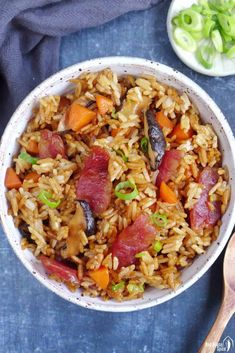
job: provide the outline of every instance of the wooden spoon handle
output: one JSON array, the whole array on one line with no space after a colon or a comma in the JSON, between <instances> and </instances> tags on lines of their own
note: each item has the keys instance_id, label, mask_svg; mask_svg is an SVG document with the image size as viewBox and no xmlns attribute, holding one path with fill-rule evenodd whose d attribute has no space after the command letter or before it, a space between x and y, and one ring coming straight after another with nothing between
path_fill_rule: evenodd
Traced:
<instances>
[{"instance_id":1,"label":"wooden spoon handle","mask_svg":"<svg viewBox=\"0 0 235 353\"><path fill-rule=\"evenodd\" d=\"M211 353L215 352L216 346L224 330L230 319L234 313L234 305L229 296L228 297L224 297L221 307L219 311L216 319L208 335L207 336L198 352L199 353Z\"/></svg>"}]
</instances>

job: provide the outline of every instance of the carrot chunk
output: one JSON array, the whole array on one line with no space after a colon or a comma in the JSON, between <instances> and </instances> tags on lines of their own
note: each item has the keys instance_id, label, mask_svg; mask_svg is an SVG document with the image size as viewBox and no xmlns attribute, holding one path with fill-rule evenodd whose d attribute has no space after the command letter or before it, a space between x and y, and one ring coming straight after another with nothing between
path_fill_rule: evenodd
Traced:
<instances>
[{"instance_id":1,"label":"carrot chunk","mask_svg":"<svg viewBox=\"0 0 235 353\"><path fill-rule=\"evenodd\" d=\"M13 188L17 189L21 187L22 183L20 179L13 168L9 167L8 169L7 167L5 178L5 186L9 189L13 189Z\"/></svg>"},{"instance_id":2,"label":"carrot chunk","mask_svg":"<svg viewBox=\"0 0 235 353\"><path fill-rule=\"evenodd\" d=\"M176 136L176 142L181 142L190 138L193 136L193 130L191 128L186 132L182 129L180 123L178 123L174 128L172 134L171 132L171 137Z\"/></svg>"},{"instance_id":3,"label":"carrot chunk","mask_svg":"<svg viewBox=\"0 0 235 353\"><path fill-rule=\"evenodd\" d=\"M109 112L112 112L113 108L114 110L113 101L109 98L101 95L97 95L96 97L96 101L99 113L102 115L104 115Z\"/></svg>"},{"instance_id":4,"label":"carrot chunk","mask_svg":"<svg viewBox=\"0 0 235 353\"><path fill-rule=\"evenodd\" d=\"M68 120L68 124L69 128L76 132L78 131L83 127L88 124L96 117L96 113L93 111L87 108L76 103L73 103L70 108L69 113Z\"/></svg>"},{"instance_id":5,"label":"carrot chunk","mask_svg":"<svg viewBox=\"0 0 235 353\"><path fill-rule=\"evenodd\" d=\"M112 129L111 134L112 137L115 137L118 133L120 130L119 128L114 128L116 129Z\"/></svg>"},{"instance_id":6,"label":"carrot chunk","mask_svg":"<svg viewBox=\"0 0 235 353\"><path fill-rule=\"evenodd\" d=\"M27 152L32 153L30 154L37 155L39 153L38 144L36 141L31 139L31 141L30 139L26 147Z\"/></svg>"},{"instance_id":7,"label":"carrot chunk","mask_svg":"<svg viewBox=\"0 0 235 353\"><path fill-rule=\"evenodd\" d=\"M102 266L97 270L89 271L89 275L96 283L100 288L105 289L106 289L109 283L109 272L107 268L103 266Z\"/></svg>"},{"instance_id":8,"label":"carrot chunk","mask_svg":"<svg viewBox=\"0 0 235 353\"><path fill-rule=\"evenodd\" d=\"M156 113L156 120L160 126L162 128L167 127L165 128L173 129L174 125L172 121L165 115L163 111L160 111Z\"/></svg>"},{"instance_id":9,"label":"carrot chunk","mask_svg":"<svg viewBox=\"0 0 235 353\"><path fill-rule=\"evenodd\" d=\"M62 263L58 261L48 257L44 255L42 255L38 258L41 260L42 264L46 271L49 275L54 275L58 278L66 283L70 283L76 285L80 284L77 275L77 271Z\"/></svg>"},{"instance_id":10,"label":"carrot chunk","mask_svg":"<svg viewBox=\"0 0 235 353\"><path fill-rule=\"evenodd\" d=\"M37 183L40 177L41 176L37 173L35 172L31 172L29 173L25 176L24 180L31 180L35 183Z\"/></svg>"},{"instance_id":11,"label":"carrot chunk","mask_svg":"<svg viewBox=\"0 0 235 353\"><path fill-rule=\"evenodd\" d=\"M162 180L160 187L160 197L163 201L168 203L173 204L177 203L178 201L177 197L174 191L163 181Z\"/></svg>"}]
</instances>

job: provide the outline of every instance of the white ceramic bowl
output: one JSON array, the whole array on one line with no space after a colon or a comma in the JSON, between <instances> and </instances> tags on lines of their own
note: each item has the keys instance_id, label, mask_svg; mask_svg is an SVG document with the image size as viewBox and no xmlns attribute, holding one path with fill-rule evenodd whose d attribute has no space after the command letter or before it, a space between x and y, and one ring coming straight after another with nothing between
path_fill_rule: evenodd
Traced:
<instances>
[{"instance_id":1,"label":"white ceramic bowl","mask_svg":"<svg viewBox=\"0 0 235 353\"><path fill-rule=\"evenodd\" d=\"M84 307L103 311L124 312L147 308L167 301L179 294L198 280L209 268L217 258L223 249L232 231L235 217L235 190L233 187L230 206L223 218L223 222L218 240L211 245L206 253L198 257L189 268L185 269L182 274L182 284L176 291L170 290L160 290L149 288L141 299L119 303L111 300L105 302L100 299L81 296L81 292L71 293L64 285L51 280L46 276L42 266L28 250L22 250L20 246L20 234L14 225L12 217L7 215L8 206L5 195L4 180L6 168L11 165L12 157L16 152L18 147L16 140L23 132L30 117L34 106L38 103L38 99L49 94L63 94L71 89L71 85L68 80L76 77L84 71L98 71L108 67L120 74L128 73L136 76L144 74L154 75L158 80L172 86L181 91L185 91L198 108L204 121L212 124L220 140L220 147L223 154L223 164L228 166L232 184L235 177L235 141L231 130L225 118L220 110L210 97L198 85L182 74L171 68L158 63L143 59L123 57L110 57L91 60L69 67L55 74L42 83L31 92L20 105L13 115L4 133L0 147L0 161L1 165L0 176L0 215L5 232L13 249L26 268L43 284L49 289L65 299L69 301Z\"/></svg>"},{"instance_id":2,"label":"white ceramic bowl","mask_svg":"<svg viewBox=\"0 0 235 353\"><path fill-rule=\"evenodd\" d=\"M194 0L172 0L171 4L168 11L167 22L167 27L168 35L171 45L179 59L185 63L189 67L195 71L205 75L212 76L226 76L235 74L235 59L228 59L225 55L221 56L218 52L214 61L213 68L209 69L204 68L198 61L196 58L195 53L193 53L186 51L176 44L173 38L173 33L172 18L176 16L181 10L191 7L191 5L198 2Z\"/></svg>"}]
</instances>

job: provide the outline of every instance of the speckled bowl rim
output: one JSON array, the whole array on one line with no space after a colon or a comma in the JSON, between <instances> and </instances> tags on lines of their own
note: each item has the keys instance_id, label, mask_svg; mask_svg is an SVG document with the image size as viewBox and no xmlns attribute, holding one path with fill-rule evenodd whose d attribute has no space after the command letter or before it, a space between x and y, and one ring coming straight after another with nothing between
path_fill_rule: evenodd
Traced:
<instances>
[{"instance_id":1,"label":"speckled bowl rim","mask_svg":"<svg viewBox=\"0 0 235 353\"><path fill-rule=\"evenodd\" d=\"M130 57L105 57L85 61L68 67L58 72L47 79L37 86L22 102L18 107L12 116L5 130L1 140L0 149L0 157L4 152L3 147L9 138L11 132L11 126L18 116L25 108L34 97L39 95L43 88L48 87L61 78L70 75L71 78L75 71L79 74L84 71L100 65L107 67L115 65L139 66L158 71L164 74L172 77L181 82L187 87L189 87L192 91L197 92L198 96L210 107L216 117L222 125L232 151L231 162L235 166L235 140L231 129L226 119L220 109L204 90L185 75L172 68L162 64L152 61L146 59ZM30 263L21 255L8 227L8 221L10 216L5 215L1 207L0 212L0 216L5 234L6 234L9 242L17 256L30 273L47 288L64 299L86 308L103 311L114 312L128 312L148 308L165 302L175 297L191 286L206 273L218 257L224 248L231 234L234 225L235 213L235 207L234 203L227 227L227 229L217 247L210 257L206 259L202 268L193 275L190 280L178 287L175 291L171 291L164 295L164 291L162 297L143 302L140 298L134 305L131 301L124 305L120 302L119 306L115 305L113 301L103 302L94 303L91 298L90 302L85 302L82 297L79 298L71 297L61 289L56 288L51 280L35 271ZM6 198L4 199L5 188L1 183L0 190L2 191L0 197L0 202L6 203Z\"/></svg>"}]
</instances>

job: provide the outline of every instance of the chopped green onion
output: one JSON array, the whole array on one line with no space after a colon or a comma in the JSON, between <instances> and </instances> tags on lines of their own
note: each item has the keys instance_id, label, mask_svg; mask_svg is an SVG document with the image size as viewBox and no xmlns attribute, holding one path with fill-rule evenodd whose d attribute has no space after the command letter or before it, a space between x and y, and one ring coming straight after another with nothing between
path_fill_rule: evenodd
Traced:
<instances>
[{"instance_id":1,"label":"chopped green onion","mask_svg":"<svg viewBox=\"0 0 235 353\"><path fill-rule=\"evenodd\" d=\"M144 292L144 286L140 284L129 283L127 286L127 289L130 294L139 293Z\"/></svg>"},{"instance_id":2,"label":"chopped green onion","mask_svg":"<svg viewBox=\"0 0 235 353\"><path fill-rule=\"evenodd\" d=\"M209 5L213 8L219 11L224 11L232 9L234 6L234 1L228 0L209 0Z\"/></svg>"},{"instance_id":3,"label":"chopped green onion","mask_svg":"<svg viewBox=\"0 0 235 353\"><path fill-rule=\"evenodd\" d=\"M199 13L202 13L203 7L204 6L193 4L191 7L191 9Z\"/></svg>"},{"instance_id":4,"label":"chopped green onion","mask_svg":"<svg viewBox=\"0 0 235 353\"><path fill-rule=\"evenodd\" d=\"M187 31L190 32L198 32L202 30L203 26L203 18L200 13L197 12L192 9L189 8L180 12L180 17L181 27Z\"/></svg>"},{"instance_id":5,"label":"chopped green onion","mask_svg":"<svg viewBox=\"0 0 235 353\"><path fill-rule=\"evenodd\" d=\"M190 52L194 52L195 51L197 46L195 41L191 34L182 28L176 27L178 28L175 28L173 35L176 42L179 46L185 50Z\"/></svg>"},{"instance_id":6,"label":"chopped green onion","mask_svg":"<svg viewBox=\"0 0 235 353\"><path fill-rule=\"evenodd\" d=\"M225 54L235 45L235 41L228 41L230 42L225 42L224 44L224 48L223 53L225 53Z\"/></svg>"},{"instance_id":7,"label":"chopped green onion","mask_svg":"<svg viewBox=\"0 0 235 353\"><path fill-rule=\"evenodd\" d=\"M205 37L205 38L209 38L211 33L211 32L215 26L216 22L215 24L215 21L214 21L209 18L209 19L206 20L203 27L203 33Z\"/></svg>"},{"instance_id":8,"label":"chopped green onion","mask_svg":"<svg viewBox=\"0 0 235 353\"><path fill-rule=\"evenodd\" d=\"M143 137L141 140L140 145L141 143L141 148L144 153L147 153L148 149L148 144L149 142L147 137Z\"/></svg>"},{"instance_id":9,"label":"chopped green onion","mask_svg":"<svg viewBox=\"0 0 235 353\"><path fill-rule=\"evenodd\" d=\"M178 26L182 25L181 24L179 16L176 16L172 18L172 24Z\"/></svg>"},{"instance_id":10,"label":"chopped green onion","mask_svg":"<svg viewBox=\"0 0 235 353\"><path fill-rule=\"evenodd\" d=\"M150 220L156 225L160 227L166 227L167 223L168 223L168 219L166 215L165 214L155 213L150 216Z\"/></svg>"},{"instance_id":11,"label":"chopped green onion","mask_svg":"<svg viewBox=\"0 0 235 353\"><path fill-rule=\"evenodd\" d=\"M202 6L207 9L211 9L209 7L208 0L198 0L199 5Z\"/></svg>"},{"instance_id":12,"label":"chopped green onion","mask_svg":"<svg viewBox=\"0 0 235 353\"><path fill-rule=\"evenodd\" d=\"M116 185L115 190L115 194L119 199L124 200L131 200L137 197L138 195L138 190L134 182L129 180L128 181L120 182L120 183ZM133 191L129 193L124 193L119 191L121 190L128 189L133 189Z\"/></svg>"},{"instance_id":13,"label":"chopped green onion","mask_svg":"<svg viewBox=\"0 0 235 353\"><path fill-rule=\"evenodd\" d=\"M19 158L20 158L28 163L34 165L32 164L36 164L39 159L40 158L33 157L29 154L26 152L21 152L19 156Z\"/></svg>"},{"instance_id":14,"label":"chopped green onion","mask_svg":"<svg viewBox=\"0 0 235 353\"><path fill-rule=\"evenodd\" d=\"M223 51L223 41L220 33L219 30L213 30L211 34L211 38L216 50L220 53L224 52Z\"/></svg>"},{"instance_id":15,"label":"chopped green onion","mask_svg":"<svg viewBox=\"0 0 235 353\"><path fill-rule=\"evenodd\" d=\"M221 35L224 41L224 42L228 43L226 42L231 42L232 41L232 37L227 34L222 30L221 31Z\"/></svg>"},{"instance_id":16,"label":"chopped green onion","mask_svg":"<svg viewBox=\"0 0 235 353\"><path fill-rule=\"evenodd\" d=\"M229 31L230 33L230 29L231 29L229 17L221 13L220 15L219 13L217 17L220 25L224 31L224 32L228 34Z\"/></svg>"},{"instance_id":17,"label":"chopped green onion","mask_svg":"<svg viewBox=\"0 0 235 353\"><path fill-rule=\"evenodd\" d=\"M119 149L115 151L117 155L121 157L122 158L124 162L128 162L128 158L121 149Z\"/></svg>"},{"instance_id":18,"label":"chopped green onion","mask_svg":"<svg viewBox=\"0 0 235 353\"><path fill-rule=\"evenodd\" d=\"M145 253L143 252L139 252L141 253L137 253L135 256L135 258L141 258L145 256Z\"/></svg>"},{"instance_id":19,"label":"chopped green onion","mask_svg":"<svg viewBox=\"0 0 235 353\"><path fill-rule=\"evenodd\" d=\"M124 288L125 286L125 282L123 281L119 282L121 283L113 284L112 287L112 291L116 292L117 291Z\"/></svg>"},{"instance_id":20,"label":"chopped green onion","mask_svg":"<svg viewBox=\"0 0 235 353\"><path fill-rule=\"evenodd\" d=\"M217 17L220 25L225 33L230 36L234 38L235 36L235 21L233 17L231 16L226 15L221 13L222 14L218 14Z\"/></svg>"},{"instance_id":21,"label":"chopped green onion","mask_svg":"<svg viewBox=\"0 0 235 353\"><path fill-rule=\"evenodd\" d=\"M192 4L192 6L179 12L172 20L173 30L173 37L176 43L182 48L187 51L194 52L199 63L207 69L211 69L215 60L216 54L218 51L223 57L224 53L230 59L234 59L234 49L232 49L235 39L235 0L198 0L196 4ZM206 39L212 44L212 46L204 41L201 40Z\"/></svg>"},{"instance_id":22,"label":"chopped green onion","mask_svg":"<svg viewBox=\"0 0 235 353\"><path fill-rule=\"evenodd\" d=\"M204 35L202 31L198 32L191 32L191 36L197 41L199 41L204 38Z\"/></svg>"},{"instance_id":23,"label":"chopped green onion","mask_svg":"<svg viewBox=\"0 0 235 353\"><path fill-rule=\"evenodd\" d=\"M234 59L235 57L235 45L233 45L226 53L227 57L230 59Z\"/></svg>"},{"instance_id":24,"label":"chopped green onion","mask_svg":"<svg viewBox=\"0 0 235 353\"><path fill-rule=\"evenodd\" d=\"M117 112L115 110L114 108L111 114L111 116L113 119L117 119Z\"/></svg>"},{"instance_id":25,"label":"chopped green onion","mask_svg":"<svg viewBox=\"0 0 235 353\"><path fill-rule=\"evenodd\" d=\"M56 201L52 199L52 197L51 193L45 190L43 190L39 193L38 198L39 200L46 205L51 208L54 209L58 207L61 201L60 200Z\"/></svg>"},{"instance_id":26,"label":"chopped green onion","mask_svg":"<svg viewBox=\"0 0 235 353\"><path fill-rule=\"evenodd\" d=\"M216 52L214 46L209 44L203 43L205 44L201 44L198 48L196 54L198 60L205 68L210 69L212 68Z\"/></svg>"},{"instance_id":27,"label":"chopped green onion","mask_svg":"<svg viewBox=\"0 0 235 353\"><path fill-rule=\"evenodd\" d=\"M163 246L162 247L162 243L160 241L156 241L153 245L153 248L157 253L161 251Z\"/></svg>"}]
</instances>

